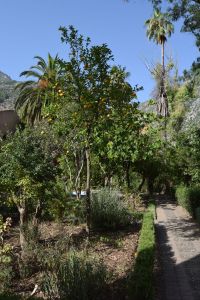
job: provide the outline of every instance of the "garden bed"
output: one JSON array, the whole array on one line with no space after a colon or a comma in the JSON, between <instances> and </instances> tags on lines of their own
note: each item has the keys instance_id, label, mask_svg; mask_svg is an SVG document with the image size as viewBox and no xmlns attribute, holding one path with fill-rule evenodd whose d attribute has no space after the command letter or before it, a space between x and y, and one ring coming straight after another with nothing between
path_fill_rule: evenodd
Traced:
<instances>
[{"instance_id":1,"label":"garden bed","mask_svg":"<svg viewBox=\"0 0 200 300\"><path fill-rule=\"evenodd\" d=\"M137 246L140 225L137 224L124 229L113 231L98 231L91 233L90 241L88 243L87 235L85 229L85 225L73 226L62 223L46 222L41 225L41 236L39 244L39 247L43 247L46 249L54 249L60 242L67 243L67 247L69 246L76 250L81 251L87 249L87 251L90 256L94 256L100 258L105 265L108 272L110 274L102 293L99 297L99 299L118 299L120 300L127 299L127 279L134 263ZM35 285L40 282L41 273L36 266L36 271L32 270L31 274L23 277L23 279L15 278L12 283L11 288L12 292L18 294L25 296L29 296L33 290ZM18 237L18 228L16 227L11 230L9 235L6 241L14 246L16 257L19 250ZM39 287L35 296L45 298ZM37 247L31 250L34 254Z\"/></svg>"}]
</instances>

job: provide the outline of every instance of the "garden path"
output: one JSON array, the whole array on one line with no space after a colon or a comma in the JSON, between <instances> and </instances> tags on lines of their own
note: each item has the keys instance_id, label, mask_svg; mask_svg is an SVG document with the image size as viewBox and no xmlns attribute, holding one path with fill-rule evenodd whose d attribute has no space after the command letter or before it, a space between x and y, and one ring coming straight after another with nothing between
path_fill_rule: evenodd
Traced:
<instances>
[{"instance_id":1,"label":"garden path","mask_svg":"<svg viewBox=\"0 0 200 300\"><path fill-rule=\"evenodd\" d=\"M157 300L200 300L200 228L183 208L170 201L165 197L160 197L157 201L157 218L155 222L156 224L156 228L158 263L158 270L156 278L157 290Z\"/></svg>"}]
</instances>

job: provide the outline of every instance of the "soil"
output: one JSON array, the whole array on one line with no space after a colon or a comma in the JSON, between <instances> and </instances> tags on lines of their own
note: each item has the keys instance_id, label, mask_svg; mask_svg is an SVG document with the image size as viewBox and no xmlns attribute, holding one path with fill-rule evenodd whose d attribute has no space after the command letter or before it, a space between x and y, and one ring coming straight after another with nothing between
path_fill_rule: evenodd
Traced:
<instances>
[{"instance_id":1,"label":"soil","mask_svg":"<svg viewBox=\"0 0 200 300\"><path fill-rule=\"evenodd\" d=\"M123 300L127 299L127 279L130 271L134 263L140 226L136 225L126 229L122 229L114 232L106 232L100 231L91 233L89 244L85 228L85 224L77 226L68 225L64 223L46 222L41 225L41 234L40 243L51 247L54 246L57 241L63 238L70 238L71 244L75 247L81 250L87 246L87 249L90 254L100 257L102 259L108 270L112 275L103 293L102 300L107 299L112 300ZM30 276L25 276L25 279L15 278L12 284L12 292L25 296L30 295L33 290L35 285L39 282L40 274L37 270ZM14 226L5 240L14 247L15 257L16 261L20 256L19 237L19 228ZM36 296L44 298L38 287L38 292Z\"/></svg>"}]
</instances>

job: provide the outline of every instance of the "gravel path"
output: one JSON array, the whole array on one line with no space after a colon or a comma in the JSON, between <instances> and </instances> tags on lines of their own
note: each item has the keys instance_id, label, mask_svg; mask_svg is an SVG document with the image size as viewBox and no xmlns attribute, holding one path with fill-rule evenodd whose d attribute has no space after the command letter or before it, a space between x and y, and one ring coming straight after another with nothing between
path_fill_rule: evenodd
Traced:
<instances>
[{"instance_id":1,"label":"gravel path","mask_svg":"<svg viewBox=\"0 0 200 300\"><path fill-rule=\"evenodd\" d=\"M186 211L182 208L169 201L165 197L158 199L157 208L156 233L158 248L158 260L159 270L157 278L158 296L158 300L200 300L200 228L193 221Z\"/></svg>"}]
</instances>

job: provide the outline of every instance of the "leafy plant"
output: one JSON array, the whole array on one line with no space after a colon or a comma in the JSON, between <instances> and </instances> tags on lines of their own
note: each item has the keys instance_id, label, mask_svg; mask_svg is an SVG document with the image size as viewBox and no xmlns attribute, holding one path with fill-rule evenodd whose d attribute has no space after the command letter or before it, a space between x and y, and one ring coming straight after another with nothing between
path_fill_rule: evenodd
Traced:
<instances>
[{"instance_id":1,"label":"leafy plant","mask_svg":"<svg viewBox=\"0 0 200 300\"><path fill-rule=\"evenodd\" d=\"M43 279L42 288L44 292L48 297L48 299L54 299L58 298L62 300L66 299L71 300L88 300L97 299L102 290L105 286L107 278L107 273L105 268L101 261L97 260L93 257L86 256L86 253L82 252L79 253L74 251L70 251L67 256L58 261L52 261L51 267L46 270L43 274Z\"/></svg>"},{"instance_id":2,"label":"leafy plant","mask_svg":"<svg viewBox=\"0 0 200 300\"><path fill-rule=\"evenodd\" d=\"M8 287L10 283L12 276L12 248L10 244L5 243L4 239L5 233L7 233L8 232L11 225L11 219L9 218L6 219L6 222L3 222L3 219L0 215L0 289L2 292L6 290Z\"/></svg>"},{"instance_id":3,"label":"leafy plant","mask_svg":"<svg viewBox=\"0 0 200 300\"><path fill-rule=\"evenodd\" d=\"M91 223L94 228L115 229L120 227L129 225L132 219L131 214L126 203L121 198L119 193L120 192L106 188L92 193L91 210Z\"/></svg>"},{"instance_id":4,"label":"leafy plant","mask_svg":"<svg viewBox=\"0 0 200 300\"><path fill-rule=\"evenodd\" d=\"M195 211L200 205L200 187L198 186L192 186L188 187L183 185L181 185L176 188L176 198L178 202L178 204L184 207L191 215L195 216Z\"/></svg>"},{"instance_id":5,"label":"leafy plant","mask_svg":"<svg viewBox=\"0 0 200 300\"><path fill-rule=\"evenodd\" d=\"M21 132L17 131L14 136L8 137L1 147L0 158L0 186L7 196L7 202L14 203L18 210L20 215L20 237L21 247L23 248L25 244L24 227L25 223L33 218L35 225L41 220L41 214L48 197L47 190L51 189L53 180L57 174L58 169L55 165L53 143L50 144L49 140L45 138L35 129L28 128Z\"/></svg>"}]
</instances>

